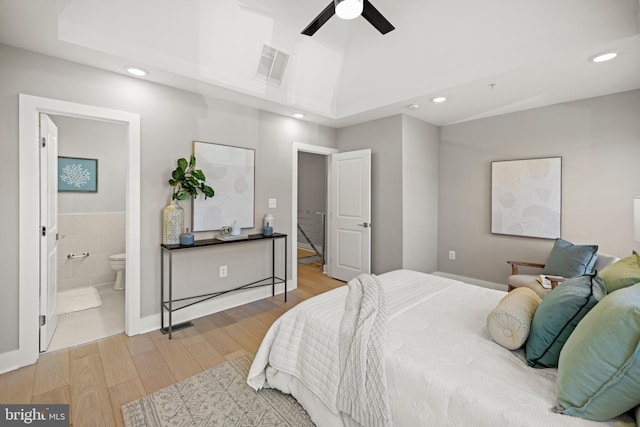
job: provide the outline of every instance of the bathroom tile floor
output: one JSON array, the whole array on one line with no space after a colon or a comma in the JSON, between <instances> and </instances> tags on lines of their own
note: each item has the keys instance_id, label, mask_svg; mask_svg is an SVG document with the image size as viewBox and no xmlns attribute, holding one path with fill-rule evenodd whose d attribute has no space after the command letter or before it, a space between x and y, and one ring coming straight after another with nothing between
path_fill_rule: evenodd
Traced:
<instances>
[{"instance_id":1,"label":"bathroom tile floor","mask_svg":"<svg viewBox=\"0 0 640 427\"><path fill-rule=\"evenodd\" d=\"M99 292L103 302L100 307L79 311L58 316L58 325L47 353L85 343L123 332L125 328L125 291L117 291L113 289L113 283L94 286Z\"/></svg>"}]
</instances>

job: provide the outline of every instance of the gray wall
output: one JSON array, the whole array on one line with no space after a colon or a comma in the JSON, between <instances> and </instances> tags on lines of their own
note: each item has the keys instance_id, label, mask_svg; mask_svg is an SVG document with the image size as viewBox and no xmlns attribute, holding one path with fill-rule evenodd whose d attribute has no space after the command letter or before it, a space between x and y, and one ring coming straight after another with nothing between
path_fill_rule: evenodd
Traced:
<instances>
[{"instance_id":1,"label":"gray wall","mask_svg":"<svg viewBox=\"0 0 640 427\"><path fill-rule=\"evenodd\" d=\"M439 205L438 270L445 272L504 284L510 271L506 260L544 262L552 245L552 240L490 234L491 161L556 156L562 156L562 237L577 244L599 244L600 251L623 257L639 247L632 237L632 197L640 194L640 91L632 91L447 126L441 129L439 173ZM456 261L448 261L447 250L456 250Z\"/></svg>"},{"instance_id":2,"label":"gray wall","mask_svg":"<svg viewBox=\"0 0 640 427\"><path fill-rule=\"evenodd\" d=\"M402 202L402 128L403 120L401 115L390 117L344 128L338 130L338 147L341 152L372 148L372 260L372 272L376 274L403 267L403 247Z\"/></svg>"},{"instance_id":3,"label":"gray wall","mask_svg":"<svg viewBox=\"0 0 640 427\"><path fill-rule=\"evenodd\" d=\"M438 174L439 128L408 116L397 115L338 130L338 147L341 152L368 148L372 150L372 272L378 274L395 269L406 268L426 272L437 271L438 199Z\"/></svg>"},{"instance_id":4,"label":"gray wall","mask_svg":"<svg viewBox=\"0 0 640 427\"><path fill-rule=\"evenodd\" d=\"M402 209L403 221L403 268L430 273L437 270L438 202L438 169L439 147L439 128L419 120L403 115L402 142L402 170L403 184L402 189L403 205Z\"/></svg>"},{"instance_id":5,"label":"gray wall","mask_svg":"<svg viewBox=\"0 0 640 427\"><path fill-rule=\"evenodd\" d=\"M89 158L98 159L98 193L60 192L58 196L58 210L59 214L74 213L107 212L125 212L126 133L126 126L122 124L54 115L50 116L58 128L58 156Z\"/></svg>"},{"instance_id":6,"label":"gray wall","mask_svg":"<svg viewBox=\"0 0 640 427\"><path fill-rule=\"evenodd\" d=\"M278 208L270 210L276 219L276 231L289 233L291 225L291 142L296 141L325 146L335 147L336 133L333 129L258 110L133 78L6 46L0 44L0 154L4 165L0 170L0 179L6 183L18 183L18 94L21 93L139 113L141 117L141 215L141 316L147 316L158 312L160 273L159 245L161 240L161 211L168 201L172 190L166 183L177 158L188 156L192 151L192 140L207 141L256 149L256 224L261 227L263 215L268 211L268 198L278 198ZM5 226L0 263L3 296L0 302L0 324L4 325L0 342L0 353L18 348L18 237L19 188L14 185L3 186L6 209L2 209L2 222ZM229 276L222 285L240 280L247 271L262 275L262 270L267 268L263 259L264 251L248 250L240 256L233 251L211 252L199 259L195 256L191 267L186 261L183 268L192 267L201 272L211 267L211 259L228 265ZM215 286L220 281L209 273L207 282ZM184 202L185 218L190 218L190 207ZM255 269L247 269L247 265L254 265Z\"/></svg>"},{"instance_id":7,"label":"gray wall","mask_svg":"<svg viewBox=\"0 0 640 427\"><path fill-rule=\"evenodd\" d=\"M298 209L313 212L326 212L327 182L327 175L326 160L327 156L313 153L299 152L298 157Z\"/></svg>"}]
</instances>

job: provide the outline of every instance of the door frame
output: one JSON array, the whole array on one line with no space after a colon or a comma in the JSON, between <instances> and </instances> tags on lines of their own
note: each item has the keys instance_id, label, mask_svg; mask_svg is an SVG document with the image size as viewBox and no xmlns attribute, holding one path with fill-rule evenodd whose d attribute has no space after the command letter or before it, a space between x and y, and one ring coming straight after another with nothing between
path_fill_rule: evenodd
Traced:
<instances>
[{"instance_id":1,"label":"door frame","mask_svg":"<svg viewBox=\"0 0 640 427\"><path fill-rule=\"evenodd\" d=\"M33 302L39 300L39 285L40 265L33 262L34 255L39 254L40 238L40 201L39 174L33 171L39 171L39 113L59 115L124 124L126 128L126 248L127 257L126 268L126 279L127 287L125 299L126 324L125 331L127 335L135 335L141 333L140 307L140 114L30 95L20 93L19 98L19 234L19 324L18 349L8 363L18 367L35 363L39 356L39 305Z\"/></svg>"},{"instance_id":2,"label":"door frame","mask_svg":"<svg viewBox=\"0 0 640 427\"><path fill-rule=\"evenodd\" d=\"M290 252L292 268L292 288L297 288L297 229L298 223L297 219L298 203L298 153L303 152L328 156L327 160L330 162L330 155L338 153L338 149L324 146L320 146L302 143L293 141L292 144L292 214L291 221L292 225L291 236L291 248ZM330 201L330 187L327 185L327 212L331 210ZM329 237L327 234L327 240L326 244L327 248L325 253L331 256L328 251L329 245ZM327 184L331 174L327 173ZM327 222L327 228L331 225ZM329 215L327 215L327 220L329 220Z\"/></svg>"}]
</instances>

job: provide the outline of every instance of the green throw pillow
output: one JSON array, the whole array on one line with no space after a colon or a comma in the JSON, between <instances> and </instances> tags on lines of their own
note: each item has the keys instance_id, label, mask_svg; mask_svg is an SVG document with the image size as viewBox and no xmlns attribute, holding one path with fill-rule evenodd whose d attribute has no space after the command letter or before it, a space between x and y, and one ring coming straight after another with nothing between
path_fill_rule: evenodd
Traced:
<instances>
[{"instance_id":1,"label":"green throw pillow","mask_svg":"<svg viewBox=\"0 0 640 427\"><path fill-rule=\"evenodd\" d=\"M559 410L565 414L598 421L608 420L622 414L640 404L640 282L608 295L582 320L566 343L560 355L557 380L558 400Z\"/></svg>"},{"instance_id":2,"label":"green throw pillow","mask_svg":"<svg viewBox=\"0 0 640 427\"><path fill-rule=\"evenodd\" d=\"M575 245L565 240L558 238L556 240L542 272L544 274L561 276L568 278L580 275L591 273L597 258L598 245Z\"/></svg>"},{"instance_id":3,"label":"green throw pillow","mask_svg":"<svg viewBox=\"0 0 640 427\"><path fill-rule=\"evenodd\" d=\"M595 274L580 275L562 282L543 299L535 312L526 346L526 359L528 364L535 368L557 367L560 353L565 343L582 318L586 315L593 306L606 295L606 289L600 278Z\"/></svg>"},{"instance_id":4,"label":"green throw pillow","mask_svg":"<svg viewBox=\"0 0 640 427\"><path fill-rule=\"evenodd\" d=\"M631 255L602 269L600 276L604 282L608 292L609 293L634 284L640 282L640 257L638 253L634 251Z\"/></svg>"}]
</instances>

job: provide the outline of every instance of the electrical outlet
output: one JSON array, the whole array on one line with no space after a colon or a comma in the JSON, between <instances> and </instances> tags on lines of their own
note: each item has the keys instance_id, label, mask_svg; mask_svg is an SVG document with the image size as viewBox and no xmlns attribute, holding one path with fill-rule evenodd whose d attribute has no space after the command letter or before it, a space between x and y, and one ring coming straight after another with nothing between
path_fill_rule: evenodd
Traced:
<instances>
[{"instance_id":1,"label":"electrical outlet","mask_svg":"<svg viewBox=\"0 0 640 427\"><path fill-rule=\"evenodd\" d=\"M227 265L223 265L219 267L219 277L222 278L227 277Z\"/></svg>"},{"instance_id":2,"label":"electrical outlet","mask_svg":"<svg viewBox=\"0 0 640 427\"><path fill-rule=\"evenodd\" d=\"M274 198L270 198L268 201L268 207L271 208L276 208L277 206L277 200Z\"/></svg>"},{"instance_id":3,"label":"electrical outlet","mask_svg":"<svg viewBox=\"0 0 640 427\"><path fill-rule=\"evenodd\" d=\"M449 260L455 260L456 258L456 252L452 250L450 250L449 253Z\"/></svg>"}]
</instances>

